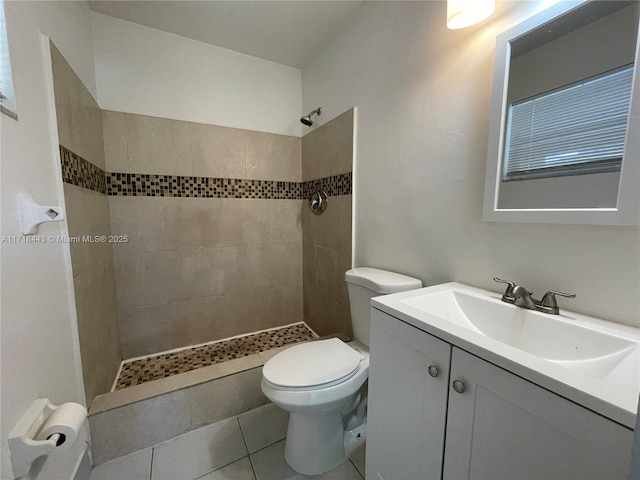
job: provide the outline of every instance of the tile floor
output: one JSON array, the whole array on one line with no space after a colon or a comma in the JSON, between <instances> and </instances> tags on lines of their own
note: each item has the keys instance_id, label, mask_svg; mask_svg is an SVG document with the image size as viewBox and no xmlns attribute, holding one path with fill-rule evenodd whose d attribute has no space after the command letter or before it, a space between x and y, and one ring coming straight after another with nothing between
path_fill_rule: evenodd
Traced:
<instances>
[{"instance_id":1,"label":"tile floor","mask_svg":"<svg viewBox=\"0 0 640 480\"><path fill-rule=\"evenodd\" d=\"M89 480L280 480L298 480L308 478L323 480L363 480L365 456L363 447L355 452L351 459L332 470L321 475L311 477L298 474L287 465L284 459L284 440L288 418L288 414L271 403L235 417L184 434L150 448L121 457L95 467L92 472Z\"/></svg>"}]
</instances>

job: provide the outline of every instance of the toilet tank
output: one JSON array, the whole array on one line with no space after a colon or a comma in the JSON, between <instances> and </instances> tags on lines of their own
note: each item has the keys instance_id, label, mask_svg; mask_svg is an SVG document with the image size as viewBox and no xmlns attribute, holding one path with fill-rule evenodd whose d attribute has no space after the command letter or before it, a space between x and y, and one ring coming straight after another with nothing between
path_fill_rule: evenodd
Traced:
<instances>
[{"instance_id":1,"label":"toilet tank","mask_svg":"<svg viewBox=\"0 0 640 480\"><path fill-rule=\"evenodd\" d=\"M370 302L371 298L382 295L421 288L423 283L418 279L392 272L368 267L359 267L346 271L345 276L348 288L352 325L355 339L368 347L370 335Z\"/></svg>"}]
</instances>

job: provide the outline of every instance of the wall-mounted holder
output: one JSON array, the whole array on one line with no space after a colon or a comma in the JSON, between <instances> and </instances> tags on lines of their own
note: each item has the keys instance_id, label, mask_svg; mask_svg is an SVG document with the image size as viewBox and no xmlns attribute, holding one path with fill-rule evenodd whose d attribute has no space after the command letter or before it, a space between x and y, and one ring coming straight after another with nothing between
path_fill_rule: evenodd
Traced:
<instances>
[{"instance_id":1,"label":"wall-mounted holder","mask_svg":"<svg viewBox=\"0 0 640 480\"><path fill-rule=\"evenodd\" d=\"M316 215L320 215L326 210L328 203L328 197L326 192L322 189L318 189L310 196L309 201L309 207L312 212Z\"/></svg>"},{"instance_id":2,"label":"wall-mounted holder","mask_svg":"<svg viewBox=\"0 0 640 480\"><path fill-rule=\"evenodd\" d=\"M74 403L68 403L58 406L51 404L48 399L37 399L30 406L9 434L8 442L14 476L16 478L21 478L29 473L35 460L42 456L49 455L55 450L64 450L74 443L79 432L87 416L87 412L84 406Z\"/></svg>"},{"instance_id":3,"label":"wall-mounted holder","mask_svg":"<svg viewBox=\"0 0 640 480\"><path fill-rule=\"evenodd\" d=\"M17 194L18 211L22 229L23 235L31 235L36 233L40 224L45 222L60 221L64 219L64 215L61 207L57 206L45 206L37 203L30 194L22 192Z\"/></svg>"}]
</instances>

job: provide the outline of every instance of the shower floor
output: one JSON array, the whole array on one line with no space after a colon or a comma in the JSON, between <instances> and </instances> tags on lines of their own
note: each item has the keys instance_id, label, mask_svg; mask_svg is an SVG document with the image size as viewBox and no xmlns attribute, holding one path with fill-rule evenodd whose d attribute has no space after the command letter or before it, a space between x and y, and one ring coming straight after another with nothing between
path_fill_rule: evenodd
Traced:
<instances>
[{"instance_id":1,"label":"shower floor","mask_svg":"<svg viewBox=\"0 0 640 480\"><path fill-rule=\"evenodd\" d=\"M306 341L317 338L316 334L303 323L298 323L292 325L205 344L153 355L124 362L114 386L113 390L119 390L190 371L272 349Z\"/></svg>"}]
</instances>

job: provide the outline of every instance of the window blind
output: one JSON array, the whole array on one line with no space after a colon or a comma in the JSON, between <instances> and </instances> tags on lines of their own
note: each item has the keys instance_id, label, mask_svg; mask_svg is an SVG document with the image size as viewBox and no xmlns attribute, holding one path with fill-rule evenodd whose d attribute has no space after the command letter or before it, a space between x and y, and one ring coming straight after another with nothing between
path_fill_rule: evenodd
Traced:
<instances>
[{"instance_id":1,"label":"window blind","mask_svg":"<svg viewBox=\"0 0 640 480\"><path fill-rule=\"evenodd\" d=\"M623 153L630 101L633 70L631 66L594 78L564 88L513 104L509 107L503 180L517 180L565 175L570 175L620 170Z\"/></svg>"}]
</instances>

